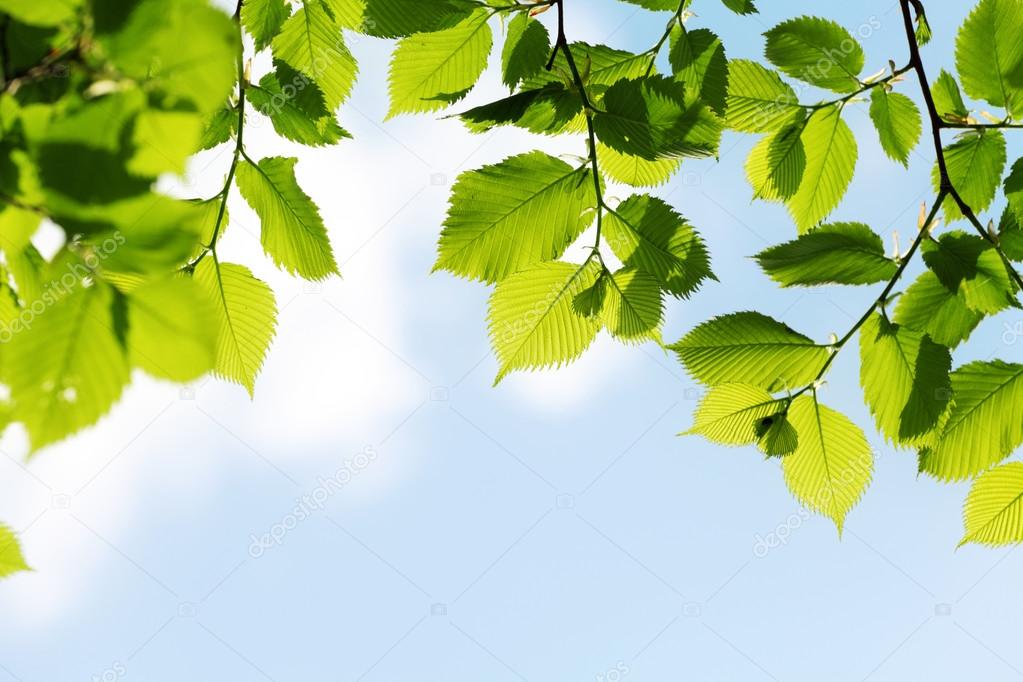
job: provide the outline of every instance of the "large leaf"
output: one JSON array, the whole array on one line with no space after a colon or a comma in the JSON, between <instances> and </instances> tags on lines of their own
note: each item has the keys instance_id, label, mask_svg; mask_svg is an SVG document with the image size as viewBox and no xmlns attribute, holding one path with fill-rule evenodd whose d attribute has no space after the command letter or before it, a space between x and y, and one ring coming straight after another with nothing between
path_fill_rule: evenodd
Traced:
<instances>
[{"instance_id":1,"label":"large leaf","mask_svg":"<svg viewBox=\"0 0 1023 682\"><path fill-rule=\"evenodd\" d=\"M913 329L926 332L935 342L947 346L954 347L966 340L982 319L984 315L970 308L966 303L962 292L957 293L949 290L932 271L926 271L899 297L895 317L897 323Z\"/></svg>"},{"instance_id":2,"label":"large leaf","mask_svg":"<svg viewBox=\"0 0 1023 682\"><path fill-rule=\"evenodd\" d=\"M700 435L713 442L732 446L748 445L761 440L761 436L776 423L787 423L788 400L773 398L767 391L757 386L736 383L716 386L709 389L695 412L693 426L685 433ZM771 449L767 454L788 454L769 447L770 443L761 442L762 449ZM789 451L796 446L792 439Z\"/></svg>"},{"instance_id":3,"label":"large leaf","mask_svg":"<svg viewBox=\"0 0 1023 682\"><path fill-rule=\"evenodd\" d=\"M17 538L11 530L4 525L0 524L0 579L5 578L17 572L31 570L24 558L19 544Z\"/></svg>"},{"instance_id":4,"label":"large leaf","mask_svg":"<svg viewBox=\"0 0 1023 682\"><path fill-rule=\"evenodd\" d=\"M951 376L954 400L949 416L941 432L931 446L920 453L920 469L943 481L956 481L971 477L998 463L1023 443L1023 365L996 360L989 362L973 362L956 369Z\"/></svg>"},{"instance_id":5,"label":"large leaf","mask_svg":"<svg viewBox=\"0 0 1023 682\"><path fill-rule=\"evenodd\" d=\"M272 290L243 266L229 263L221 263L212 258L206 258L195 268L194 277L217 310L217 331L215 373L225 379L241 384L252 396L256 378L275 332L277 310Z\"/></svg>"},{"instance_id":6,"label":"large leaf","mask_svg":"<svg viewBox=\"0 0 1023 682\"><path fill-rule=\"evenodd\" d=\"M663 200L647 195L634 195L625 200L616 209L605 216L604 237L616 255L626 264L648 273L658 280L663 288L677 297L685 297L695 291L703 280L713 277L706 248L702 240L692 227Z\"/></svg>"},{"instance_id":7,"label":"large leaf","mask_svg":"<svg viewBox=\"0 0 1023 682\"><path fill-rule=\"evenodd\" d=\"M746 383L773 391L799 388L813 382L829 355L829 347L815 344L812 340L771 318L756 312L739 312L715 318L700 325L679 341L669 347L678 354L684 366L695 379L712 386L727 383Z\"/></svg>"},{"instance_id":8,"label":"large leaf","mask_svg":"<svg viewBox=\"0 0 1023 682\"><path fill-rule=\"evenodd\" d=\"M728 62L728 92L725 122L729 128L746 132L765 132L779 129L791 121L797 114L801 115L803 111L799 104L795 91L774 72L754 61L739 59Z\"/></svg>"},{"instance_id":9,"label":"large leaf","mask_svg":"<svg viewBox=\"0 0 1023 682\"><path fill-rule=\"evenodd\" d=\"M977 213L987 208L995 197L1006 161L1006 141L1000 130L974 130L962 133L955 142L945 147L944 154L950 180L965 202ZM946 198L944 208L946 223L962 219L963 214L952 198ZM932 172L933 185L936 191L940 189L940 174L936 163Z\"/></svg>"},{"instance_id":10,"label":"large leaf","mask_svg":"<svg viewBox=\"0 0 1023 682\"><path fill-rule=\"evenodd\" d=\"M951 367L951 356L948 348L935 343L925 333L896 325L875 313L865 322L860 331L861 370L860 377L866 400L881 432L893 443L914 443L937 427L948 406L952 395L949 374Z\"/></svg>"},{"instance_id":11,"label":"large leaf","mask_svg":"<svg viewBox=\"0 0 1023 682\"><path fill-rule=\"evenodd\" d=\"M593 175L587 166L575 168L562 161L538 151L509 158L498 164L465 173L457 180L452 193L450 207L439 242L439 254L434 269L444 269L459 275L488 282L495 282L529 265L558 258L593 218L587 213L596 203Z\"/></svg>"},{"instance_id":12,"label":"large leaf","mask_svg":"<svg viewBox=\"0 0 1023 682\"><path fill-rule=\"evenodd\" d=\"M834 223L820 226L794 240L765 249L756 255L756 259L767 274L782 286L810 286L830 283L843 284L869 284L889 280L898 268L894 260L886 258L881 238L867 226L861 223Z\"/></svg>"},{"instance_id":13,"label":"large leaf","mask_svg":"<svg viewBox=\"0 0 1023 682\"><path fill-rule=\"evenodd\" d=\"M827 216L840 202L853 177L857 158L857 147L855 139L847 124L841 118L842 108L838 106L829 106L813 112L802 131L800 138L806 151L806 167L797 191L787 201L788 208L800 232L806 232Z\"/></svg>"},{"instance_id":14,"label":"large leaf","mask_svg":"<svg viewBox=\"0 0 1023 682\"><path fill-rule=\"evenodd\" d=\"M1023 462L1012 462L987 471L975 481L967 497L964 508L964 535L960 544L973 543L991 546L1001 546L1023 542Z\"/></svg>"},{"instance_id":15,"label":"large leaf","mask_svg":"<svg viewBox=\"0 0 1023 682\"><path fill-rule=\"evenodd\" d=\"M994 246L983 238L958 231L942 234L936 242L924 243L923 258L942 284L952 292L960 294L968 307L981 313L994 314L1014 303L1014 288L1006 267Z\"/></svg>"},{"instance_id":16,"label":"large leaf","mask_svg":"<svg viewBox=\"0 0 1023 682\"><path fill-rule=\"evenodd\" d=\"M698 100L687 102L685 84L660 76L622 80L609 87L603 98L603 109L593 117L595 131L602 142L620 152L641 157L648 160L682 157L705 157L716 153L722 129L720 121L710 108Z\"/></svg>"},{"instance_id":17,"label":"large leaf","mask_svg":"<svg viewBox=\"0 0 1023 682\"><path fill-rule=\"evenodd\" d=\"M841 534L846 515L859 500L871 481L873 469L873 457L871 449L862 431L845 416L819 403L815 395L803 395L794 400L789 411L789 419L799 436L799 442L795 451L781 460L786 484L798 500L808 508L832 519Z\"/></svg>"},{"instance_id":18,"label":"large leaf","mask_svg":"<svg viewBox=\"0 0 1023 682\"><path fill-rule=\"evenodd\" d=\"M146 283L132 291L128 297L128 347L131 363L156 377L185 382L196 379L213 369L217 340L215 307L205 296L199 285L187 277L181 276Z\"/></svg>"},{"instance_id":19,"label":"large leaf","mask_svg":"<svg viewBox=\"0 0 1023 682\"><path fill-rule=\"evenodd\" d=\"M728 90L728 63L722 41L714 33L707 29L697 29L689 31L680 25L676 25L670 34L672 39L669 55L669 59L675 78L685 83L687 95L690 99L697 96L709 105L720 116L725 115Z\"/></svg>"},{"instance_id":20,"label":"large leaf","mask_svg":"<svg viewBox=\"0 0 1023 682\"><path fill-rule=\"evenodd\" d=\"M827 19L805 16L786 21L774 27L765 34L767 40L765 55L768 60L787 74L816 86L843 93L854 92L859 86L858 76L864 66L864 54L862 48L853 36L838 24Z\"/></svg>"},{"instance_id":21,"label":"large leaf","mask_svg":"<svg viewBox=\"0 0 1023 682\"><path fill-rule=\"evenodd\" d=\"M286 20L280 33L272 41L274 59L278 60L311 81L322 95L324 105L327 113L333 112L347 97L355 82L357 67L355 60L343 41L340 27L321 2L306 3L294 14Z\"/></svg>"},{"instance_id":22,"label":"large leaf","mask_svg":"<svg viewBox=\"0 0 1023 682\"><path fill-rule=\"evenodd\" d=\"M118 333L114 312L114 292L102 283L78 280L71 291L36 314L36 301L29 309L33 313L24 329L16 330L6 350L5 367L15 409L14 418L25 423L33 451L61 439L97 422L119 398L129 378L129 369L124 347ZM76 263L77 268L87 273L85 266ZM46 303L49 299L39 299L37 303Z\"/></svg>"},{"instance_id":23,"label":"large leaf","mask_svg":"<svg viewBox=\"0 0 1023 682\"><path fill-rule=\"evenodd\" d=\"M559 366L573 360L583 353L597 335L600 325L596 318L577 312L574 299L594 284L601 269L591 261L585 265L556 262L540 264L513 275L499 283L490 299L489 324L490 337L500 367L495 384L511 371L519 369L533 369Z\"/></svg>"},{"instance_id":24,"label":"large leaf","mask_svg":"<svg viewBox=\"0 0 1023 682\"><path fill-rule=\"evenodd\" d=\"M903 94L888 91L884 86L873 88L869 113L878 132L882 148L889 157L908 167L909 154L919 141L922 125L920 113L914 102Z\"/></svg>"},{"instance_id":25,"label":"large leaf","mask_svg":"<svg viewBox=\"0 0 1023 682\"><path fill-rule=\"evenodd\" d=\"M476 82L486 66L493 42L492 32L488 24L489 12L480 10L454 27L431 33L417 34L401 40L394 52L390 69L389 87L391 102L388 117L404 113L428 112L442 109L464 97Z\"/></svg>"},{"instance_id":26,"label":"large leaf","mask_svg":"<svg viewBox=\"0 0 1023 682\"><path fill-rule=\"evenodd\" d=\"M520 81L541 71L546 63L550 49L550 36L545 26L540 22L530 17L528 13L522 11L508 24L507 35L502 52L502 66L503 82L510 88L514 89Z\"/></svg>"},{"instance_id":27,"label":"large leaf","mask_svg":"<svg viewBox=\"0 0 1023 682\"><path fill-rule=\"evenodd\" d=\"M980 0L961 27L957 36L955 54L957 67L965 90L970 97L984 100L995 106L1004 107L1014 117L1023 116L1023 92L1020 88L1020 73L1023 66L1023 42L1019 39L1023 31L1023 4L1017 0Z\"/></svg>"}]
</instances>

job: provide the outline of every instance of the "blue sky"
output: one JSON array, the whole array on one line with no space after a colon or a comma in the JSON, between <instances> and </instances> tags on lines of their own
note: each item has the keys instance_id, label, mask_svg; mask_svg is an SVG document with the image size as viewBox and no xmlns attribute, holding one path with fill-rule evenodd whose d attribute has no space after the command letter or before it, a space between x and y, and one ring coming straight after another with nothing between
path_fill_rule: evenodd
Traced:
<instances>
[{"instance_id":1,"label":"blue sky","mask_svg":"<svg viewBox=\"0 0 1023 682\"><path fill-rule=\"evenodd\" d=\"M913 453L895 451L876 436L859 392L855 344L839 357L821 399L863 425L876 452L876 478L839 539L830 521L803 513L786 490L777 466L750 449L728 449L676 434L688 426L699 390L676 362L654 346L624 347L602 337L581 360L558 372L511 375L496 389L485 327L487 288L429 271L451 183L459 172L536 148L556 154L583 154L583 140L538 138L513 130L472 137L454 120L409 116L385 123L387 42L361 38L353 43L363 74L341 122L356 138L334 149L306 150L278 141L265 127L246 134L250 155L297 154L300 182L321 205L345 278L315 287L279 275L261 254L253 213L235 197L223 258L249 264L278 291L281 325L253 401L238 387L211 380L184 389L139 377L113 414L96 427L24 464L25 436L12 430L0 443L0 517L20 532L36 572L0 582L0 680L489 680L872 680L1016 680L1023 675L1018 636L1023 600L1017 585L1023 556L1011 550L956 548L965 488L918 478ZM795 234L783 207L751 201L742 166L754 138L727 133L719 162L686 162L682 174L658 192L689 219L709 241L719 282L669 307L665 337L672 340L712 315L755 307L820 340L845 331L877 293L871 288L780 291L748 257ZM921 201L929 201L932 151L921 143L908 171L884 157L862 103L846 115L860 142L856 181L833 219L859 220L908 243ZM612 0L567 0L570 37L641 51L653 43L666 19ZM906 60L901 18L895 1L827 4L826 13L852 30L868 25L866 73ZM700 1L691 26L713 26L732 57L759 58L765 29L800 12L794 3L773 3L758 17L734 18L713 0ZM984 323L955 359L1020 358L1006 330L1023 321L1014 310ZM935 38L923 53L932 77L950 64L954 34L969 5L930 2ZM187 179L167 185L183 195L214 194L230 159L216 150L197 158ZM469 103L499 96L499 78L492 67ZM898 88L918 100L914 82ZM252 549L264 533L276 538Z\"/></svg>"}]
</instances>

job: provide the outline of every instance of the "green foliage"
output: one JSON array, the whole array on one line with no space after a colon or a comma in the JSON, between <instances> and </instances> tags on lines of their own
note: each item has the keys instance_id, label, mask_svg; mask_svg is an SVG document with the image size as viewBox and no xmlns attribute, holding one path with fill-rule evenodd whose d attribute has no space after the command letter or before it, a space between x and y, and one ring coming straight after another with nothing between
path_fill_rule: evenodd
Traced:
<instances>
[{"instance_id":1,"label":"green foliage","mask_svg":"<svg viewBox=\"0 0 1023 682\"><path fill-rule=\"evenodd\" d=\"M872 89L870 113L871 118L878 132L882 147L888 156L908 167L909 155L919 140L922 128L920 113L913 101L901 93L889 92L883 86Z\"/></svg>"},{"instance_id":2,"label":"green foliage","mask_svg":"<svg viewBox=\"0 0 1023 682\"><path fill-rule=\"evenodd\" d=\"M798 438L786 417L790 401L775 398L763 388L747 384L724 384L710 388L702 400L694 416L693 426L685 433L701 435L713 442L736 446L757 443L766 454L777 456L787 454L796 448ZM778 435L781 430L776 424L782 424L788 439Z\"/></svg>"},{"instance_id":3,"label":"green foliage","mask_svg":"<svg viewBox=\"0 0 1023 682\"><path fill-rule=\"evenodd\" d=\"M524 13L516 16L509 22L505 44L502 51L502 63L503 83L513 90L523 79L538 74L544 67L550 47L550 37L545 25Z\"/></svg>"},{"instance_id":4,"label":"green foliage","mask_svg":"<svg viewBox=\"0 0 1023 682\"><path fill-rule=\"evenodd\" d=\"M968 495L964 510L964 535L960 544L971 542L991 546L997 546L1023 542L1023 462L1013 462L991 469L977 478Z\"/></svg>"},{"instance_id":5,"label":"green foliage","mask_svg":"<svg viewBox=\"0 0 1023 682\"><path fill-rule=\"evenodd\" d=\"M955 142L945 148L944 155L951 183L966 202L977 212L988 207L995 198L1006 161L1006 141L999 130L979 130L962 133ZM963 218L961 210L950 197L945 203L945 221L952 222ZM931 174L935 190L940 189L940 178L937 165Z\"/></svg>"},{"instance_id":6,"label":"green foliage","mask_svg":"<svg viewBox=\"0 0 1023 682\"><path fill-rule=\"evenodd\" d=\"M956 66L962 80L963 88L970 97L986 101L992 105L1006 109L1010 115L1016 117L1023 116L1023 93L1020 70L1023 62L1023 42L1019 39L1023 29L1023 5L1016 0L980 0L962 26L957 36L955 54Z\"/></svg>"},{"instance_id":7,"label":"green foliage","mask_svg":"<svg viewBox=\"0 0 1023 682\"><path fill-rule=\"evenodd\" d=\"M32 570L25 561L20 546L14 533L7 527L0 523L0 580L18 572Z\"/></svg>"},{"instance_id":8,"label":"green foliage","mask_svg":"<svg viewBox=\"0 0 1023 682\"><path fill-rule=\"evenodd\" d=\"M834 223L822 225L789 242L770 247L756 255L756 259L767 274L782 286L812 286L831 283L857 285L886 281L894 275L897 268L896 263L885 256L883 244L880 237L863 223Z\"/></svg>"},{"instance_id":9,"label":"green foliage","mask_svg":"<svg viewBox=\"0 0 1023 682\"><path fill-rule=\"evenodd\" d=\"M855 91L859 85L858 74L863 70L864 56L862 48L851 34L835 22L821 18L804 16L781 23L765 33L766 41L765 56L773 64L788 75L814 85L837 92L846 93Z\"/></svg>"}]
</instances>

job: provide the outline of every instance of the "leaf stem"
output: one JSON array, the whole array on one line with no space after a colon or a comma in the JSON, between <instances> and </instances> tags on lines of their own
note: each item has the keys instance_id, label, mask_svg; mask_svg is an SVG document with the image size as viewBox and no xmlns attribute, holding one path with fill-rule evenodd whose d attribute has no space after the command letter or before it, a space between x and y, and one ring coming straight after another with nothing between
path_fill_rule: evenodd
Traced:
<instances>
[{"instance_id":1,"label":"leaf stem","mask_svg":"<svg viewBox=\"0 0 1023 682\"><path fill-rule=\"evenodd\" d=\"M673 16L667 24L665 30L660 38L654 46L646 53L650 55L650 61L646 70L645 75L649 76L654 68L655 62L658 55L665 42L669 39L671 33L676 25L682 26L682 15L691 0L681 0Z\"/></svg>"}]
</instances>

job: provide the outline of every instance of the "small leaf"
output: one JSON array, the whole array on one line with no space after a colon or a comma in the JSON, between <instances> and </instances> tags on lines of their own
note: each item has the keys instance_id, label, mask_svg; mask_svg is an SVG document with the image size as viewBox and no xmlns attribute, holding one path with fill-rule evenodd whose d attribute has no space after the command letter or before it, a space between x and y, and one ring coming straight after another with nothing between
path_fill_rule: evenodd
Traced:
<instances>
[{"instance_id":1,"label":"small leaf","mask_svg":"<svg viewBox=\"0 0 1023 682\"><path fill-rule=\"evenodd\" d=\"M908 167L909 154L919 141L922 128L921 116L914 102L901 93L887 92L884 87L874 87L871 97L870 116L878 132L882 147L888 156Z\"/></svg>"},{"instance_id":2,"label":"small leaf","mask_svg":"<svg viewBox=\"0 0 1023 682\"><path fill-rule=\"evenodd\" d=\"M245 161L239 163L236 173L236 182L241 193L260 219L261 225L261 242L265 251L278 267L309 280L320 280L339 273L326 230L316 206L297 184L294 169L297 158L269 157L259 161L257 166Z\"/></svg>"},{"instance_id":3,"label":"small leaf","mask_svg":"<svg viewBox=\"0 0 1023 682\"><path fill-rule=\"evenodd\" d=\"M987 208L995 197L1006 161L1006 141L1000 130L976 130L961 133L955 142L945 147L944 154L950 180L965 202L977 213ZM963 214L950 196L944 203L945 220L949 223L963 218ZM931 174L935 191L940 190L940 175L936 163Z\"/></svg>"},{"instance_id":4,"label":"small leaf","mask_svg":"<svg viewBox=\"0 0 1023 682\"><path fill-rule=\"evenodd\" d=\"M857 157L857 146L853 134L841 117L842 108L829 106L815 112L810 116L800 137L806 152L806 167L797 191L787 201L787 205L800 233L806 232L826 217L840 202L853 178Z\"/></svg>"},{"instance_id":5,"label":"small leaf","mask_svg":"<svg viewBox=\"0 0 1023 682\"><path fill-rule=\"evenodd\" d=\"M754 190L754 198L770 201L781 201L790 199L797 192L805 174L807 158L802 136L807 121L794 119L792 123L778 131L763 137L751 151L745 165L747 178Z\"/></svg>"},{"instance_id":6,"label":"small leaf","mask_svg":"<svg viewBox=\"0 0 1023 682\"><path fill-rule=\"evenodd\" d=\"M639 342L646 340L661 341L660 328L663 322L663 305L660 286L657 280L645 272L632 268L624 268L603 278L606 283L601 312L601 318L612 335L621 340Z\"/></svg>"},{"instance_id":7,"label":"small leaf","mask_svg":"<svg viewBox=\"0 0 1023 682\"><path fill-rule=\"evenodd\" d=\"M788 409L788 401L776 399L761 387L747 384L734 383L716 386L709 389L701 401L695 413L693 425L685 434L700 435L715 443L736 446L753 444L768 433L774 423L786 422L783 416ZM773 447L778 441L772 434L767 441Z\"/></svg>"},{"instance_id":8,"label":"small leaf","mask_svg":"<svg viewBox=\"0 0 1023 682\"><path fill-rule=\"evenodd\" d=\"M503 81L509 88L514 89L520 81L541 71L545 65L551 48L549 32L542 23L530 17L527 12L521 12L509 23L505 43L502 53L502 63Z\"/></svg>"},{"instance_id":9,"label":"small leaf","mask_svg":"<svg viewBox=\"0 0 1023 682\"><path fill-rule=\"evenodd\" d=\"M286 20L280 33L272 41L274 59L283 63L313 83L322 95L326 113L332 113L348 97L355 82L357 67L355 60L343 41L340 28L322 3L306 3Z\"/></svg>"},{"instance_id":10,"label":"small leaf","mask_svg":"<svg viewBox=\"0 0 1023 682\"><path fill-rule=\"evenodd\" d=\"M729 9L738 14L743 15L753 14L758 12L753 0L722 0L724 5Z\"/></svg>"},{"instance_id":11,"label":"small leaf","mask_svg":"<svg viewBox=\"0 0 1023 682\"><path fill-rule=\"evenodd\" d=\"M980 322L984 315L968 307L961 291L957 294L945 287L933 272L926 271L899 297L895 315L895 320L898 324L927 333L936 342L945 346L954 347L965 341Z\"/></svg>"},{"instance_id":12,"label":"small leaf","mask_svg":"<svg viewBox=\"0 0 1023 682\"><path fill-rule=\"evenodd\" d=\"M984 239L958 231L942 234L936 243L924 243L923 257L928 266L936 275L943 285L953 293L960 293L967 306L981 313L994 314L1014 303L1014 288L1008 272L1000 256L992 245Z\"/></svg>"},{"instance_id":13,"label":"small leaf","mask_svg":"<svg viewBox=\"0 0 1023 682\"><path fill-rule=\"evenodd\" d=\"M311 146L331 145L351 136L339 126L333 114L325 112L321 115L312 116L305 108L300 106L298 99L287 97L282 90L276 73L270 72L261 79L259 85L250 84L247 88L247 96L257 111L269 118L276 132L281 136L294 142Z\"/></svg>"},{"instance_id":14,"label":"small leaf","mask_svg":"<svg viewBox=\"0 0 1023 682\"><path fill-rule=\"evenodd\" d=\"M682 25L676 25L670 34L672 39L669 54L669 58L675 78L685 83L688 98L698 96L720 116L725 115L728 90L728 63L722 42L719 37L707 29L696 29L688 32Z\"/></svg>"},{"instance_id":15,"label":"small leaf","mask_svg":"<svg viewBox=\"0 0 1023 682\"><path fill-rule=\"evenodd\" d=\"M265 49L278 34L290 13L289 7L285 4L285 0L246 0L241 6L241 22L245 29L253 38L255 46L257 52Z\"/></svg>"},{"instance_id":16,"label":"small leaf","mask_svg":"<svg viewBox=\"0 0 1023 682\"><path fill-rule=\"evenodd\" d=\"M896 262L886 257L881 238L866 225L859 223L834 223L820 226L794 240L765 249L755 256L760 265L771 278L783 286L811 286L831 283L857 285L887 281L894 275L897 268Z\"/></svg>"},{"instance_id":17,"label":"small leaf","mask_svg":"<svg viewBox=\"0 0 1023 682\"><path fill-rule=\"evenodd\" d=\"M968 116L969 112L964 102L958 85L954 77L942 68L937 79L932 88L932 95L937 113L945 120L954 122L963 120Z\"/></svg>"},{"instance_id":18,"label":"small leaf","mask_svg":"<svg viewBox=\"0 0 1023 682\"><path fill-rule=\"evenodd\" d=\"M739 312L715 318L700 325L679 341L669 347L677 353L682 363L695 379L712 386L728 383L746 383L773 391L799 388L813 382L829 356L829 347L815 344L812 340L771 318L756 312Z\"/></svg>"},{"instance_id":19,"label":"small leaf","mask_svg":"<svg viewBox=\"0 0 1023 682\"><path fill-rule=\"evenodd\" d=\"M864 54L861 46L851 34L835 22L822 18L805 16L786 21L774 27L765 34L767 41L765 55L768 60L788 75L820 87L842 93L853 92L859 88L858 76L864 66Z\"/></svg>"},{"instance_id":20,"label":"small leaf","mask_svg":"<svg viewBox=\"0 0 1023 682\"><path fill-rule=\"evenodd\" d=\"M964 535L959 545L974 543L995 547L1023 543L1023 462L1011 462L990 470L978 477L971 489L964 505Z\"/></svg>"}]
</instances>

